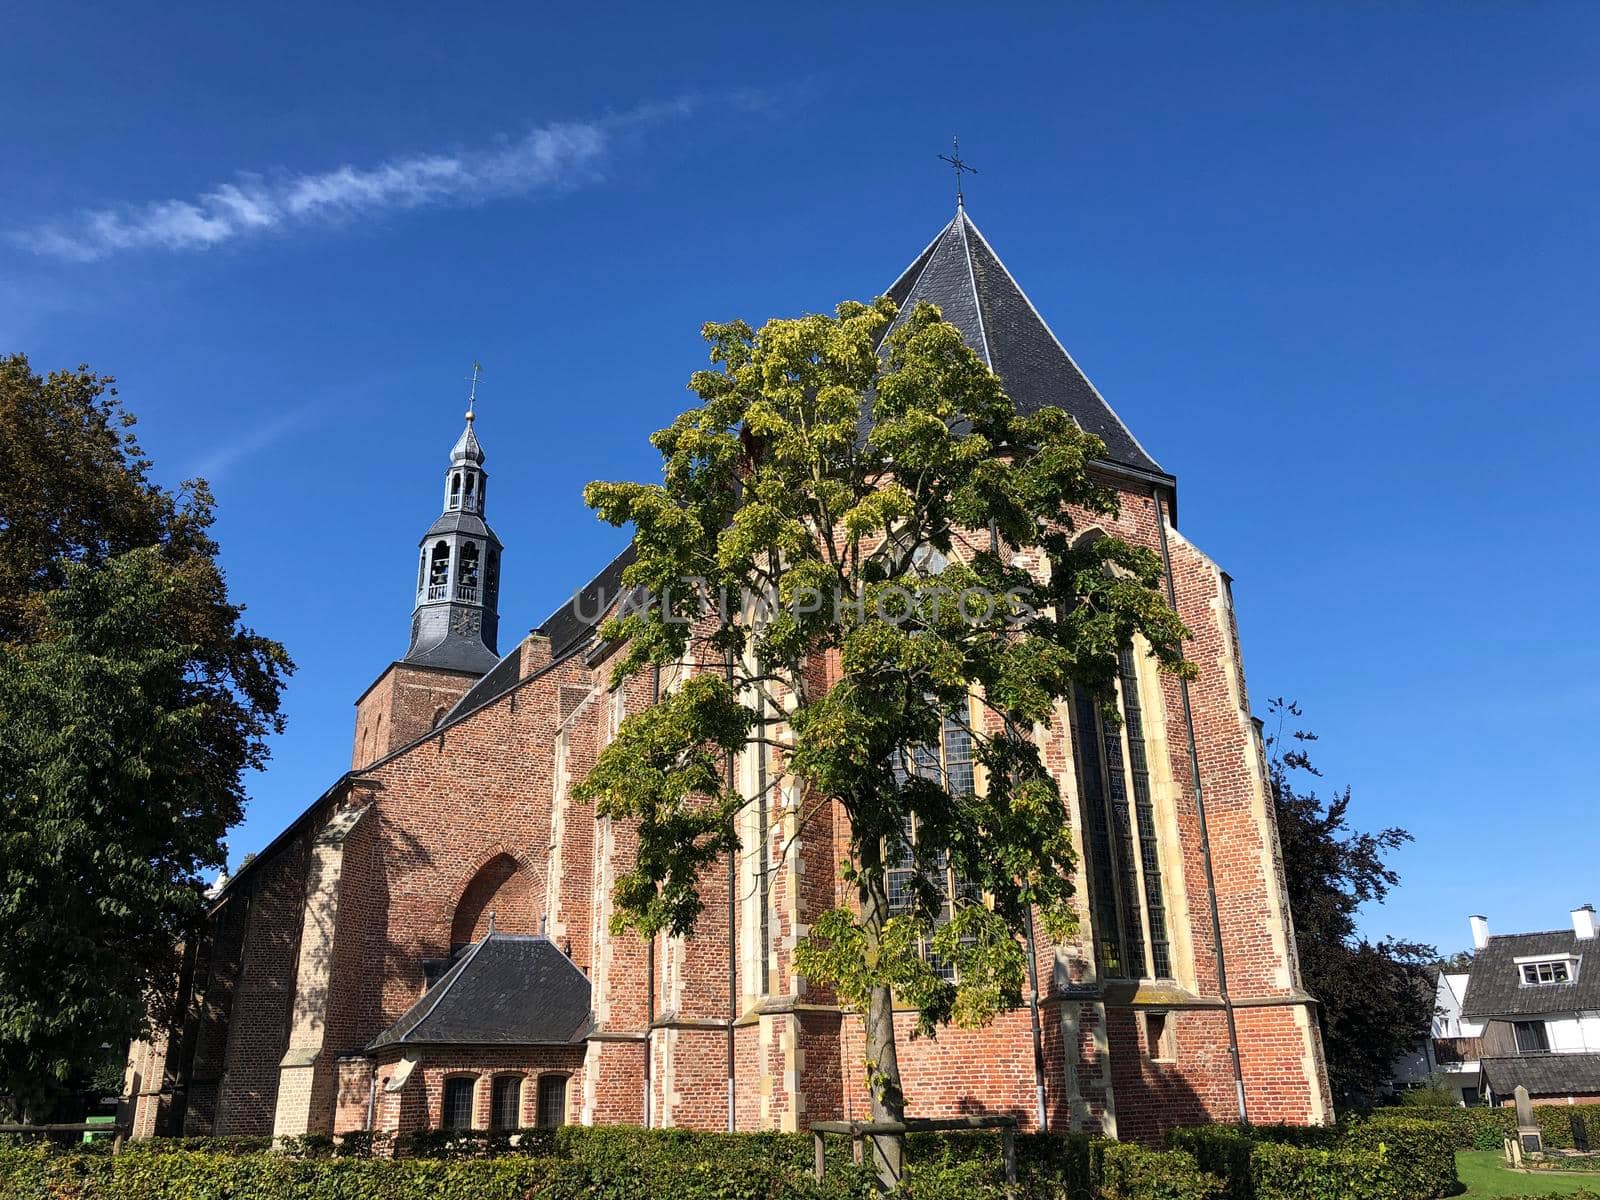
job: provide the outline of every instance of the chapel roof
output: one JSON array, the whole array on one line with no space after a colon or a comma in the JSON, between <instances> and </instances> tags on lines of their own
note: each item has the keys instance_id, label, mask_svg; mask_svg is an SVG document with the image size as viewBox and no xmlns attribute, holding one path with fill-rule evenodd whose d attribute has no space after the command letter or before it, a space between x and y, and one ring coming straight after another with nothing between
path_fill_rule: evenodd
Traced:
<instances>
[{"instance_id":1,"label":"chapel roof","mask_svg":"<svg viewBox=\"0 0 1600 1200\"><path fill-rule=\"evenodd\" d=\"M366 1049L373 1051L392 1046L435 1045L534 1045L569 1044L583 1040L591 1023L591 983L581 970L546 937L498 934L491 931L471 947L398 1021L375 1038Z\"/></svg>"}]
</instances>

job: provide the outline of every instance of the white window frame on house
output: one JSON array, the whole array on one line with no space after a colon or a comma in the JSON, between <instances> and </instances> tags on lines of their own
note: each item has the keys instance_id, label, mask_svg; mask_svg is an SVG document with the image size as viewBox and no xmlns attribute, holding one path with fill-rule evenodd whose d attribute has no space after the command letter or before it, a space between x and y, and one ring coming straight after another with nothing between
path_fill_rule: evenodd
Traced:
<instances>
[{"instance_id":1,"label":"white window frame on house","mask_svg":"<svg viewBox=\"0 0 1600 1200\"><path fill-rule=\"evenodd\" d=\"M1577 957L1562 955L1558 956L1524 956L1515 959L1520 985L1526 987L1548 986L1576 982L1579 963Z\"/></svg>"}]
</instances>

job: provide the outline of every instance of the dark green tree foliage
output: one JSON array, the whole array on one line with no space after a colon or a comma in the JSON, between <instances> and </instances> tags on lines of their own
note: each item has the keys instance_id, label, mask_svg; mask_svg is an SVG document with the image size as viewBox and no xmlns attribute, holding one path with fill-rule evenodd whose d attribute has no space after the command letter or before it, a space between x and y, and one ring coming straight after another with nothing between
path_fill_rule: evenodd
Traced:
<instances>
[{"instance_id":1,"label":"dark green tree foliage","mask_svg":"<svg viewBox=\"0 0 1600 1200\"><path fill-rule=\"evenodd\" d=\"M215 560L210 492L197 480L175 496L156 485L108 379L82 370L39 378L21 355L0 360L0 931L0 1104L32 1116L95 1071L105 1051L144 1031L147 1008L171 996L180 943L193 928L204 904L202 873L224 863L224 833L242 816L242 771L264 763L266 735L281 728L277 697L291 665L282 647L245 627Z\"/></svg>"},{"instance_id":2,"label":"dark green tree foliage","mask_svg":"<svg viewBox=\"0 0 1600 1200\"><path fill-rule=\"evenodd\" d=\"M1427 967L1438 958L1432 946L1389 939L1373 942L1357 933L1357 912L1366 903L1380 903L1400 881L1385 856L1413 839L1405 829L1392 827L1373 832L1354 831L1348 823L1349 789L1325 801L1312 790L1297 790L1297 777L1318 775L1307 750L1316 735L1285 726L1302 715L1296 703L1279 698L1269 701L1269 768L1299 956L1306 988L1321 1002L1322 1035L1335 1099L1345 1103L1369 1100L1387 1088L1395 1062L1426 1039L1435 1010L1435 989Z\"/></svg>"},{"instance_id":3,"label":"dark green tree foliage","mask_svg":"<svg viewBox=\"0 0 1600 1200\"><path fill-rule=\"evenodd\" d=\"M1086 469L1105 449L1058 408L1019 416L997 378L932 306L918 306L878 350L896 307L885 299L753 329L742 322L705 326L714 366L691 379L700 403L652 439L665 461L661 484L591 483L585 498L608 523L633 526L637 558L623 577L656 601L611 623L607 635L626 641L617 678L692 654L706 668L649 710L629 718L579 791L602 814L638 823L638 867L616 884L617 923L645 934L690 932L700 910L700 875L737 845L732 822L753 799L732 787L726 761L754 731L808 791L802 818L836 800L851 823L846 877L857 902L819 917L798 955L799 969L864 1014L873 1115L896 1120L904 1114L890 996L915 1007L922 1034L950 1021L977 1026L1020 1001L1025 964L1019 936L1030 901L1051 938L1071 930L1074 856L1065 806L1029 735L1076 683L1104 697L1113 690L1119 651L1141 634L1164 669L1182 670L1177 648L1186 631L1159 594L1160 558L1113 537L1076 538L1076 516L1114 513L1117 498ZM968 692L976 691L990 719L971 722L974 758L989 780L981 796L907 770L916 748L936 745L947 713L966 723ZM914 862L908 910L890 911L889 865L904 855ZM1051 561L1054 592L1044 596L1012 556L1025 550ZM942 925L944 864L967 884ZM843 676L829 686L813 667L833 654ZM707 610L688 579L732 600ZM955 965L953 982L918 951L930 941L933 957ZM882 1148L884 1173L897 1175L897 1147ZM769 605L757 618L745 595Z\"/></svg>"}]
</instances>

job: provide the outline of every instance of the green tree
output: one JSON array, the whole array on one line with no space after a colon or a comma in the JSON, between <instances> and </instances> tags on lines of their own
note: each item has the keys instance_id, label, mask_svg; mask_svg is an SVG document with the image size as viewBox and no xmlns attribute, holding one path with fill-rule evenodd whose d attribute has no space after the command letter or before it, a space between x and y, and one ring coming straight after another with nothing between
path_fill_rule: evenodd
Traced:
<instances>
[{"instance_id":1,"label":"green tree","mask_svg":"<svg viewBox=\"0 0 1600 1200\"><path fill-rule=\"evenodd\" d=\"M179 946L204 908L203 873L224 863L224 832L242 816L242 771L265 762L267 735L281 728L277 697L292 665L281 646L245 628L216 560L210 493L199 480L173 495L156 484L109 379L81 369L40 378L21 355L0 359L0 929L0 1104L33 1117L94 1072L104 1051L142 1033L172 992Z\"/></svg>"},{"instance_id":2,"label":"green tree","mask_svg":"<svg viewBox=\"0 0 1600 1200\"><path fill-rule=\"evenodd\" d=\"M1435 989L1428 968L1438 957L1431 946L1388 938L1374 942L1357 934L1357 916L1362 905L1381 902L1400 881L1385 857L1413 837L1399 826L1372 832L1353 830L1349 823L1350 788L1325 801L1314 792L1296 788L1297 776L1319 776L1307 749L1317 735L1285 726L1303 714L1296 703L1276 697L1267 704L1274 732L1268 738L1270 776L1301 967L1306 988L1320 1001L1323 1042L1333 1094L1341 1103L1367 1102L1388 1088L1395 1063L1427 1038L1435 1009Z\"/></svg>"},{"instance_id":3,"label":"green tree","mask_svg":"<svg viewBox=\"0 0 1600 1200\"><path fill-rule=\"evenodd\" d=\"M1159 594L1160 557L1113 537L1078 537L1080 521L1115 513L1116 497L1088 469L1105 448L1056 407L1020 416L996 377L932 306L920 305L879 345L897 310L883 299L753 329L742 321L704 327L713 366L690 379L700 403L652 438L663 459L662 483L591 483L585 500L613 525L633 524L636 556L623 578L652 598L609 624L607 635L625 641L615 679L693 654L704 669L647 711L629 717L579 790L602 814L638 824L638 865L615 884L616 924L650 934L691 932L700 909L701 874L738 845L733 821L752 799L734 788L731 757L756 738L806 787L806 815L836 801L850 823L845 876L856 903L822 915L797 953L798 969L864 1015L873 1117L898 1121L905 1112L893 1022L893 998L915 1007L920 1035L948 1022L976 1026L1020 1002L1026 957L1019 939L1030 903L1052 939L1073 930L1073 851L1066 808L1030 737L1075 685L1110 697L1121 651L1142 636L1164 670L1184 671L1178 648L1187 631ZM934 745L951 717L967 728L987 785L979 795L919 766L918 748ZM888 871L903 860L914 865L907 903L891 909ZM899 1178L900 1140L879 1139L878 1168L887 1183ZM1052 583L1044 595L1018 555L1048 561ZM938 885L947 865L964 884L952 898ZM968 721L969 693L983 717Z\"/></svg>"}]
</instances>

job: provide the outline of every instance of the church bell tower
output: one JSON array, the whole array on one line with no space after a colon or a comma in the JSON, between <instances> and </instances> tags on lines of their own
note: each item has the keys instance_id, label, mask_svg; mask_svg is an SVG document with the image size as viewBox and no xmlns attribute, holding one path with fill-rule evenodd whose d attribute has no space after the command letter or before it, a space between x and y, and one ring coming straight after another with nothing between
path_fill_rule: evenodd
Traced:
<instances>
[{"instance_id":1,"label":"church bell tower","mask_svg":"<svg viewBox=\"0 0 1600 1200\"><path fill-rule=\"evenodd\" d=\"M483 470L484 454L475 433L475 389L479 370L475 364L465 428L453 448L445 475L443 511L421 538L409 648L402 662L485 674L497 661L497 612L501 543L484 519L487 473Z\"/></svg>"}]
</instances>

